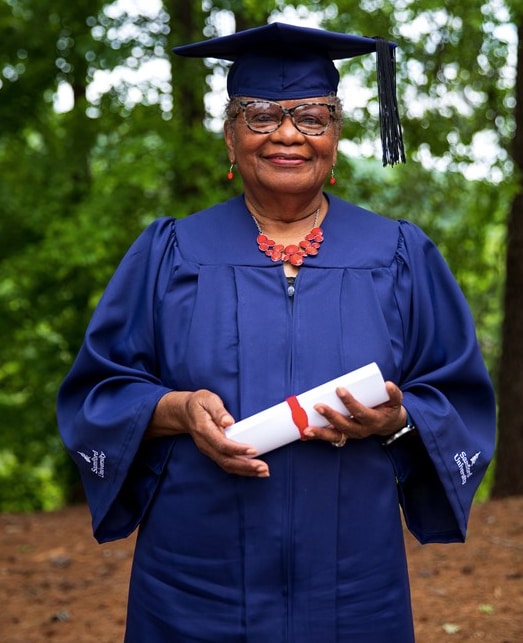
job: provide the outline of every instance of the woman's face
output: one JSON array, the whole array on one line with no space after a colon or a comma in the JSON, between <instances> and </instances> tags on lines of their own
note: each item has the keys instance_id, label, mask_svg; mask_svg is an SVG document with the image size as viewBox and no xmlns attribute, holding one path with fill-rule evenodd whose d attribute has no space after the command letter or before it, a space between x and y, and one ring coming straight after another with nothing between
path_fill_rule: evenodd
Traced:
<instances>
[{"instance_id":1,"label":"woman's face","mask_svg":"<svg viewBox=\"0 0 523 643\"><path fill-rule=\"evenodd\" d=\"M325 133L318 136L313 136L302 133L294 125L289 115L285 115L281 124L275 131L268 133L253 132L248 126L240 109L236 119L225 123L225 138L230 160L235 162L242 177L246 191L252 190L256 192L262 189L289 194L320 190L335 163L340 129L332 119ZM321 97L307 99L276 101L285 108L290 109L298 105L313 103L330 103L329 98ZM241 100L245 102L253 100L247 97Z\"/></svg>"}]
</instances>

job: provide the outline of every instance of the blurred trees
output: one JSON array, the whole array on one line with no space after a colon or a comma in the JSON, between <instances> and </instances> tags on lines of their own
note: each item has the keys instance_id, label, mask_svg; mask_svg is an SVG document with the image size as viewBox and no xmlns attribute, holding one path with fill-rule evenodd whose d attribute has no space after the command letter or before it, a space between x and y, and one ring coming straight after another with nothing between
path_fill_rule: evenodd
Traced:
<instances>
[{"instance_id":1,"label":"blurred trees","mask_svg":"<svg viewBox=\"0 0 523 643\"><path fill-rule=\"evenodd\" d=\"M198 60L171 59L171 46L219 34L221 23L233 17L237 29L260 25L284 9L287 3L266 0L190 3L171 0L145 3L141 14L103 0L66 1L0 0L0 255L0 414L3 440L0 449L0 510L52 508L72 495L76 479L57 434L54 412L56 391L81 342L87 321L106 283L129 244L153 218L166 215L183 216L231 195L242 188L227 183L228 160L221 137L203 106L212 69ZM301 3L297 14L307 16L306 6L334 30L386 36L400 43L398 79L409 163L403 167L382 169L378 161L378 129L372 58L342 63L356 89L345 102L348 115L345 131L347 156L340 155L335 191L341 196L392 217L406 217L420 224L439 244L466 293L477 321L480 340L493 377L497 378L506 215L522 188L514 179L514 146L515 116L523 110L522 99L515 105L515 61L510 58L510 25L523 23L515 8L498 0L468 0L443 7L428 0L415 3L361 0L359 11L347 0L333 4L314 0ZM488 172L471 181L473 162L480 138L499 151L489 158ZM509 270L513 271L522 252L516 244ZM520 285L506 292L517 303ZM517 386L516 364L507 366ZM522 221L513 207L511 222ZM213 79L224 76L219 63ZM174 68L173 83L169 76L169 62Z\"/></svg>"}]
</instances>

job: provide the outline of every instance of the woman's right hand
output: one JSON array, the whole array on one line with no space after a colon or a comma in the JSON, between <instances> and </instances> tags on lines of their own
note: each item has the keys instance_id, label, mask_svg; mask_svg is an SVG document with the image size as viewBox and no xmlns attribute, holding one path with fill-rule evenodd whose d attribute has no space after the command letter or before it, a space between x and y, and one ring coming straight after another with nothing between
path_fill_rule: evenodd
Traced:
<instances>
[{"instance_id":1,"label":"woman's right hand","mask_svg":"<svg viewBox=\"0 0 523 643\"><path fill-rule=\"evenodd\" d=\"M182 392L172 391L164 395L158 403L143 439L189 433L200 451L216 462L224 470L228 473L252 477L269 477L269 469L266 462L252 458L257 453L252 446L241 444L227 438L224 430L234 423L234 419L226 409L220 397L208 390L203 389L193 392Z\"/></svg>"}]
</instances>

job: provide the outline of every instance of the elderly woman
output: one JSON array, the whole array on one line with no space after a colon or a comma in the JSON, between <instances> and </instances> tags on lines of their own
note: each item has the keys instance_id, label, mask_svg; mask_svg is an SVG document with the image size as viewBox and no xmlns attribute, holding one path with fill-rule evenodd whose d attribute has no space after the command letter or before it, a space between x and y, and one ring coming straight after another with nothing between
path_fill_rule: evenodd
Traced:
<instances>
[{"instance_id":1,"label":"elderly woman","mask_svg":"<svg viewBox=\"0 0 523 643\"><path fill-rule=\"evenodd\" d=\"M393 47L389 42L276 24L176 49L180 55L219 57L235 61L229 73L225 140L231 166L243 179L244 194L178 221L170 217L154 222L135 242L117 270L95 312L76 361L60 390L58 416L63 439L80 469L93 516L94 535L101 542L125 537L140 525L131 577L126 642L232 643L411 643L414 639L400 505L409 528L422 543L463 541L472 498L493 453L495 416L492 389L479 351L471 317L461 292L434 244L413 223L391 221L326 193L323 186L334 174L342 113L337 95L338 74L332 60L379 50L381 82L389 82ZM320 403L316 408L328 426L305 428L303 438L259 456L253 446L229 439L226 430L235 422L371 362L377 362L386 380L389 402L368 409L343 388L337 390L345 413ZM386 161L393 163L403 156L391 95L384 102Z\"/></svg>"}]
</instances>

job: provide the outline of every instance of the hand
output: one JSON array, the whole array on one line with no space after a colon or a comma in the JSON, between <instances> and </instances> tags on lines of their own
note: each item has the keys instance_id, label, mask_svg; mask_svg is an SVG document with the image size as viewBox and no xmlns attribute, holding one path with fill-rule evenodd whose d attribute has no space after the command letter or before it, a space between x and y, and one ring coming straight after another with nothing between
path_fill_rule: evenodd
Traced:
<instances>
[{"instance_id":1,"label":"hand","mask_svg":"<svg viewBox=\"0 0 523 643\"><path fill-rule=\"evenodd\" d=\"M203 389L193 392L169 392L160 399L145 435L144 439L185 433L189 433L200 451L216 462L226 472L239 475L254 477L269 477L269 469L266 462L252 458L257 451L249 445L241 444L227 438L224 430L234 423L234 419L228 412L219 396L207 390Z\"/></svg>"},{"instance_id":2,"label":"hand","mask_svg":"<svg viewBox=\"0 0 523 643\"><path fill-rule=\"evenodd\" d=\"M317 404L314 409L330 423L327 427L308 427L304 432L304 439L318 439L336 443L348 439L362 439L372 435L389 436L407 424L407 411L402 405L403 394L399 387L392 382L388 381L385 386L390 397L389 401L374 408L367 407L360 403L344 388L339 388L335 391L347 410L347 414L340 413L325 404Z\"/></svg>"}]
</instances>

